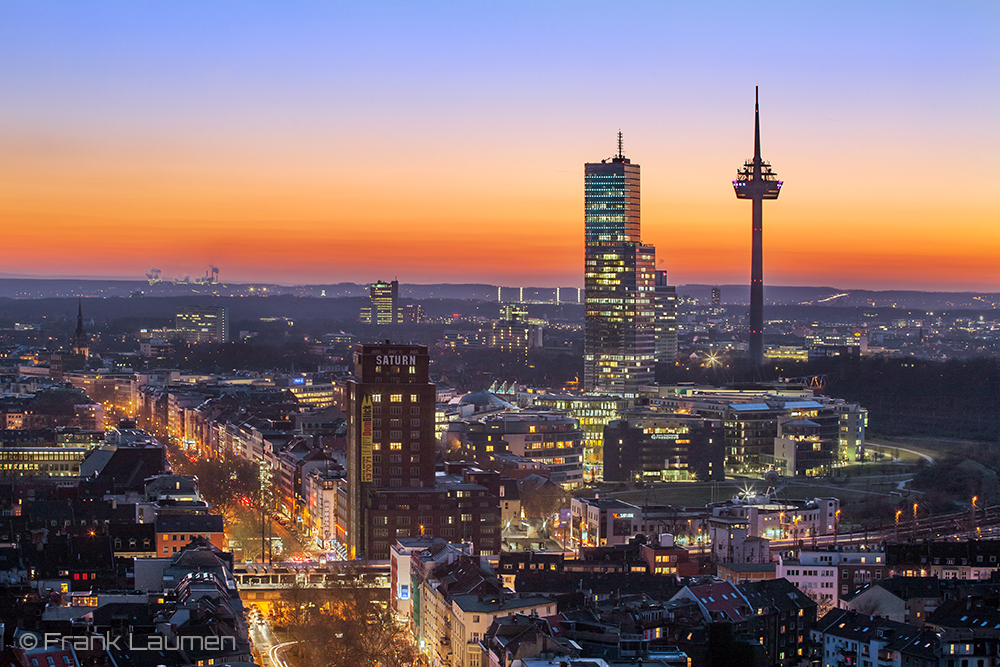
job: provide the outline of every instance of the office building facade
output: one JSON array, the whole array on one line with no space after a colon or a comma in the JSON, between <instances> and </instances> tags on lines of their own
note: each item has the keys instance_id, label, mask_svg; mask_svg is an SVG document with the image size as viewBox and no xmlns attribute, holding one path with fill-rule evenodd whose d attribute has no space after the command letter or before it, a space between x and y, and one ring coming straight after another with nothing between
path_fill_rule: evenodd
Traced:
<instances>
[{"instance_id":1,"label":"office building facade","mask_svg":"<svg viewBox=\"0 0 1000 667\"><path fill-rule=\"evenodd\" d=\"M640 480L645 482L662 481L704 481L724 479L725 455L725 433L722 420L659 413L652 411L633 411L605 426L604 469L604 481L629 482Z\"/></svg>"},{"instance_id":2,"label":"office building facade","mask_svg":"<svg viewBox=\"0 0 1000 667\"><path fill-rule=\"evenodd\" d=\"M345 401L347 418L346 487L348 498L346 510L348 548L352 555L365 555L367 546L365 538L371 494L378 489L428 488L434 485L435 439L434 435L435 389L428 377L429 356L426 346L386 344L361 344L354 347L354 378L346 382Z\"/></svg>"},{"instance_id":3,"label":"office building facade","mask_svg":"<svg viewBox=\"0 0 1000 667\"><path fill-rule=\"evenodd\" d=\"M178 338L194 343L208 342L217 343L227 343L230 339L228 310L224 307L184 307L176 314L175 323L175 329Z\"/></svg>"},{"instance_id":4,"label":"office building facade","mask_svg":"<svg viewBox=\"0 0 1000 667\"><path fill-rule=\"evenodd\" d=\"M623 156L619 133L619 153L611 159L585 165L585 299L584 383L586 390L629 396L636 395L639 387L652 383L655 354L655 248L642 244L640 236L640 167Z\"/></svg>"},{"instance_id":5,"label":"office building facade","mask_svg":"<svg viewBox=\"0 0 1000 667\"><path fill-rule=\"evenodd\" d=\"M390 283L379 280L371 285L370 290L371 305L363 307L361 311L361 321L365 323L383 325L398 323L402 321L402 314L399 310L398 303L398 281L394 280Z\"/></svg>"},{"instance_id":6,"label":"office building facade","mask_svg":"<svg viewBox=\"0 0 1000 667\"><path fill-rule=\"evenodd\" d=\"M655 271L655 304L656 308L655 331L655 339L656 363L675 364L678 351L677 320L677 300L676 287L668 285L666 271L659 270Z\"/></svg>"}]
</instances>

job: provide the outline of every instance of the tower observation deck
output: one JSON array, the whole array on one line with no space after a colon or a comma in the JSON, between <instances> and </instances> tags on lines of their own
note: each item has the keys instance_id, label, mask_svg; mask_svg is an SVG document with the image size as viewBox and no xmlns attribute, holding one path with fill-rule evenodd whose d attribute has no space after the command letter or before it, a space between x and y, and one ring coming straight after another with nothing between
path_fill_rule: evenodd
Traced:
<instances>
[{"instance_id":1,"label":"tower observation deck","mask_svg":"<svg viewBox=\"0 0 1000 667\"><path fill-rule=\"evenodd\" d=\"M748 199L752 201L752 245L749 336L749 358L752 366L759 367L763 365L763 279L762 256L762 201L778 199L783 182L778 180L769 163L762 160L760 145L759 99L755 86L755 124L754 157L737 170L737 178L732 182L737 199Z\"/></svg>"}]
</instances>

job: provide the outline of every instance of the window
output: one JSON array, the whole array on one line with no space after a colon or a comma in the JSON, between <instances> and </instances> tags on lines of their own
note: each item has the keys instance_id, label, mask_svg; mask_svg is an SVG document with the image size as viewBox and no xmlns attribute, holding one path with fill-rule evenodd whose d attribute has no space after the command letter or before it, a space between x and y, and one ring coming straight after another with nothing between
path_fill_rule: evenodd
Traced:
<instances>
[{"instance_id":1,"label":"window","mask_svg":"<svg viewBox=\"0 0 1000 667\"><path fill-rule=\"evenodd\" d=\"M382 398L382 394L373 394L371 397L372 402L375 403L381 402Z\"/></svg>"},{"instance_id":2,"label":"window","mask_svg":"<svg viewBox=\"0 0 1000 667\"><path fill-rule=\"evenodd\" d=\"M420 410L419 406L412 406L410 412L411 415L418 415L420 414Z\"/></svg>"},{"instance_id":3,"label":"window","mask_svg":"<svg viewBox=\"0 0 1000 667\"><path fill-rule=\"evenodd\" d=\"M418 402L419 398L418 394L411 394L410 397L410 402Z\"/></svg>"},{"instance_id":4,"label":"window","mask_svg":"<svg viewBox=\"0 0 1000 667\"><path fill-rule=\"evenodd\" d=\"M419 466L411 466L410 471L410 475L413 476L417 476L420 474L420 470Z\"/></svg>"},{"instance_id":5,"label":"window","mask_svg":"<svg viewBox=\"0 0 1000 667\"><path fill-rule=\"evenodd\" d=\"M390 414L393 415L401 415L402 413L402 407L400 406L392 406L390 409Z\"/></svg>"},{"instance_id":6,"label":"window","mask_svg":"<svg viewBox=\"0 0 1000 667\"><path fill-rule=\"evenodd\" d=\"M390 449L393 450L401 450L402 448L402 443L400 442L391 442L390 445Z\"/></svg>"},{"instance_id":7,"label":"window","mask_svg":"<svg viewBox=\"0 0 1000 667\"><path fill-rule=\"evenodd\" d=\"M419 427L420 425L420 420L418 419L410 419L410 427L412 428Z\"/></svg>"},{"instance_id":8,"label":"window","mask_svg":"<svg viewBox=\"0 0 1000 667\"><path fill-rule=\"evenodd\" d=\"M394 403L403 401L402 400L402 394L392 394L390 397L390 402L394 402Z\"/></svg>"}]
</instances>

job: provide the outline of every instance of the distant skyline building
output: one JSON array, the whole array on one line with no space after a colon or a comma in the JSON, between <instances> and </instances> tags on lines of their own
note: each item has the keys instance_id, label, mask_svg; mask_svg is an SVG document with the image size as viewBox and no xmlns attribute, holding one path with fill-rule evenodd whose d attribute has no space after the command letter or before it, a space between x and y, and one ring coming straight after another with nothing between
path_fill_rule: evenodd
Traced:
<instances>
[{"instance_id":1,"label":"distant skyline building","mask_svg":"<svg viewBox=\"0 0 1000 667\"><path fill-rule=\"evenodd\" d=\"M668 285L667 278L667 271L658 269L655 273L655 302L656 308L655 337L656 363L675 364L678 352L677 319L677 300L676 287Z\"/></svg>"},{"instance_id":2,"label":"distant skyline building","mask_svg":"<svg viewBox=\"0 0 1000 667\"><path fill-rule=\"evenodd\" d=\"M713 307L717 307L721 306L721 288L718 286L713 286L711 294L711 304Z\"/></svg>"},{"instance_id":3,"label":"distant skyline building","mask_svg":"<svg viewBox=\"0 0 1000 667\"><path fill-rule=\"evenodd\" d=\"M757 88L755 86L755 112L754 157L737 170L737 178L733 182L735 193L738 199L748 199L752 201L752 247L749 326L749 357L751 365L758 367L764 364L763 341L763 290L762 245L762 203L764 199L770 200L777 199L783 183L778 180L769 163L762 160L760 144L759 103Z\"/></svg>"},{"instance_id":4,"label":"distant skyline building","mask_svg":"<svg viewBox=\"0 0 1000 667\"><path fill-rule=\"evenodd\" d=\"M361 308L361 321L365 323L383 325L394 324L401 321L401 314L398 307L398 280L394 280L390 283L380 280L370 285L370 293L371 305Z\"/></svg>"},{"instance_id":5,"label":"distant skyline building","mask_svg":"<svg viewBox=\"0 0 1000 667\"><path fill-rule=\"evenodd\" d=\"M585 254L584 297L585 306L584 383L585 390L634 397L641 386L650 384L654 381L655 336L655 248L642 243L640 235L640 168L622 154L622 134L618 133L618 153L612 158L585 165Z\"/></svg>"},{"instance_id":6,"label":"distant skyline building","mask_svg":"<svg viewBox=\"0 0 1000 667\"><path fill-rule=\"evenodd\" d=\"M522 363L527 363L527 353L530 348L540 346L540 328L529 323L528 309L524 304L501 304L499 315L499 319L491 322L490 329L482 331L488 347L498 349L506 353L513 354Z\"/></svg>"},{"instance_id":7,"label":"distant skyline building","mask_svg":"<svg viewBox=\"0 0 1000 667\"><path fill-rule=\"evenodd\" d=\"M229 342L229 321L227 307L212 307L192 306L181 308L175 318L175 332L177 337L192 343L200 343L204 342L223 343Z\"/></svg>"}]
</instances>

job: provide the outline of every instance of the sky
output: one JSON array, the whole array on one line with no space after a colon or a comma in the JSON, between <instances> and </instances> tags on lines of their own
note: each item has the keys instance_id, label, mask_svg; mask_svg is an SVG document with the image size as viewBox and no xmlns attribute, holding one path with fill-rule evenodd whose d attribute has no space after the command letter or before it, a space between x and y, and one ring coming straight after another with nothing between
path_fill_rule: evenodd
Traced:
<instances>
[{"instance_id":1,"label":"sky","mask_svg":"<svg viewBox=\"0 0 1000 667\"><path fill-rule=\"evenodd\" d=\"M621 129L626 157L641 165L642 235L673 283L747 284L750 266L750 203L736 200L731 184L738 166L753 154L753 86L760 85L762 152L784 183L780 199L764 205L764 277L767 284L832 286L842 288L1000 291L1000 2L952 2L636 2L183 2L36 2L0 2L0 223L6 248L0 270L4 275L142 276L154 266L167 278L200 275L217 265L222 281L298 283L365 282L396 277L403 283L470 282L520 286L583 285L583 164L612 156Z\"/></svg>"}]
</instances>

